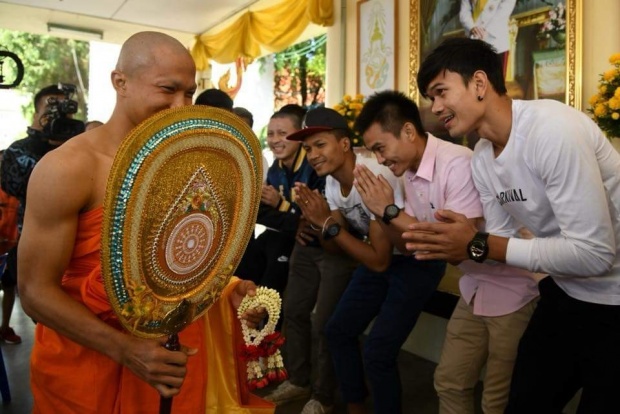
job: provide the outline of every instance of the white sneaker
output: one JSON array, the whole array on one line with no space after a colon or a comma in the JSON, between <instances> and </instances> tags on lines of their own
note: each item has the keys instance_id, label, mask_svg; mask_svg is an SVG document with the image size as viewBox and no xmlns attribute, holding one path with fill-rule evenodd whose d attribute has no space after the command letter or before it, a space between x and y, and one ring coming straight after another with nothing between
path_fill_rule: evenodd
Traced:
<instances>
[{"instance_id":1,"label":"white sneaker","mask_svg":"<svg viewBox=\"0 0 620 414\"><path fill-rule=\"evenodd\" d=\"M274 390L269 394L262 398L266 399L264 400L270 401L277 405L280 405L292 401L302 399L306 399L310 397L310 387L303 387L297 386L293 384L287 380L282 383Z\"/></svg>"},{"instance_id":2,"label":"white sneaker","mask_svg":"<svg viewBox=\"0 0 620 414\"><path fill-rule=\"evenodd\" d=\"M324 405L315 399L310 399L302 409L301 414L330 414L333 410L333 406L328 406Z\"/></svg>"}]
</instances>

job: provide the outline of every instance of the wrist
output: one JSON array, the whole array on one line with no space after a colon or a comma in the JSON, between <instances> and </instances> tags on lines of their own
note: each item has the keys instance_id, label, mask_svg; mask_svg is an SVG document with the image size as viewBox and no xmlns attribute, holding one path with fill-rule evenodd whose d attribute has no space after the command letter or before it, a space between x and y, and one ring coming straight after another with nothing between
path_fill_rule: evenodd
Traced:
<instances>
[{"instance_id":1,"label":"wrist","mask_svg":"<svg viewBox=\"0 0 620 414\"><path fill-rule=\"evenodd\" d=\"M325 231L330 220L333 220L335 223L335 219L331 216L328 216L324 221L322 226L321 229L321 233L324 234L325 234Z\"/></svg>"},{"instance_id":2,"label":"wrist","mask_svg":"<svg viewBox=\"0 0 620 414\"><path fill-rule=\"evenodd\" d=\"M489 244L488 242L489 234L484 232L477 232L468 244L467 247L467 254L469 259L474 261L478 263L483 263L487 259L489 252Z\"/></svg>"}]
</instances>

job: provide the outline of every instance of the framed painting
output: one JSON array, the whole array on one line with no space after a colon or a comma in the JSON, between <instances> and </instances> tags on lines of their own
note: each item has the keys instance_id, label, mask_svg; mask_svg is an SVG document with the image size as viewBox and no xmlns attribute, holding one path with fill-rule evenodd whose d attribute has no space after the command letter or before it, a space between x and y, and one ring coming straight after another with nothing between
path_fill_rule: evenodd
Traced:
<instances>
[{"instance_id":1,"label":"framed painting","mask_svg":"<svg viewBox=\"0 0 620 414\"><path fill-rule=\"evenodd\" d=\"M536 99L541 98L556 99L579 109L581 104L581 82L577 81L581 76L581 30L582 0L487 0L485 7L495 8L495 12L490 14L490 19L498 18L501 8L509 8L503 21L498 23L507 26L505 78L509 96L518 99ZM423 121L428 130L442 137L447 135L430 112L430 102L421 98L416 82L417 71L424 57L445 39L460 36L474 36L467 28L471 25L472 14L477 5L475 0L410 0L410 39L409 94L419 103ZM483 11L477 10L477 18L481 18Z\"/></svg>"},{"instance_id":2,"label":"framed painting","mask_svg":"<svg viewBox=\"0 0 620 414\"><path fill-rule=\"evenodd\" d=\"M382 90L395 89L397 80L397 0L360 0L357 4L357 92L366 96Z\"/></svg>"}]
</instances>

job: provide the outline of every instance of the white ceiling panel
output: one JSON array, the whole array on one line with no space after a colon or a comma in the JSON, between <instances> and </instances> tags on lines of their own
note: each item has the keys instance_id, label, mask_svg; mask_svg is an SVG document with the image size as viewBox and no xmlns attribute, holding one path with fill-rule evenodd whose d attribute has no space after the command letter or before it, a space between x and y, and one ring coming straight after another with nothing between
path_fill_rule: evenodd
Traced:
<instances>
[{"instance_id":1,"label":"white ceiling panel","mask_svg":"<svg viewBox=\"0 0 620 414\"><path fill-rule=\"evenodd\" d=\"M62 12L111 20L116 22L133 24L174 31L197 34L209 29L262 0L118 0L0 0L0 4L4 3Z\"/></svg>"},{"instance_id":2,"label":"white ceiling panel","mask_svg":"<svg viewBox=\"0 0 620 414\"><path fill-rule=\"evenodd\" d=\"M112 18L114 14L126 1L126 0L42 0L2 0L1 2L46 9L86 15L88 16L104 18Z\"/></svg>"}]
</instances>

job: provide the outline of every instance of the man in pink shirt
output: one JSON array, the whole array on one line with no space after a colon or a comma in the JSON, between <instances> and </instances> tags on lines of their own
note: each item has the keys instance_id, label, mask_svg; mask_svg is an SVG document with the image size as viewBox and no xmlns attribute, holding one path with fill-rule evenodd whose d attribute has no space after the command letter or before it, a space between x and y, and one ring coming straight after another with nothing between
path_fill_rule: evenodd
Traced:
<instances>
[{"instance_id":1,"label":"man in pink shirt","mask_svg":"<svg viewBox=\"0 0 620 414\"><path fill-rule=\"evenodd\" d=\"M482 208L479 195L472 180L470 163L472 151L465 147L441 140L423 131L416 104L400 92L385 91L377 94L369 99L356 121L355 128L363 135L365 146L375 153L379 162L388 167L397 176L403 176L405 192L405 210L392 212L393 196L391 188L382 176L375 177L366 167L358 166L355 172L356 186L369 210L377 216L383 216L382 228L401 252L408 254L402 234L410 224L420 221L435 221L435 210L448 208L464 215L474 224L482 225ZM483 409L485 413L502 413L507 401L511 374L520 338L534 309L538 293L532 273L500 264L479 264L469 261L461 265L465 274L460 280L461 297L449 323L443 351L435 376L435 386L440 398L440 413L474 413L473 390L485 363L487 367L483 397ZM426 301L437 287L442 274L437 277L435 284L420 285L424 292L417 292L406 305L416 309L412 327ZM410 278L413 282L420 276L413 273Z\"/></svg>"}]
</instances>

